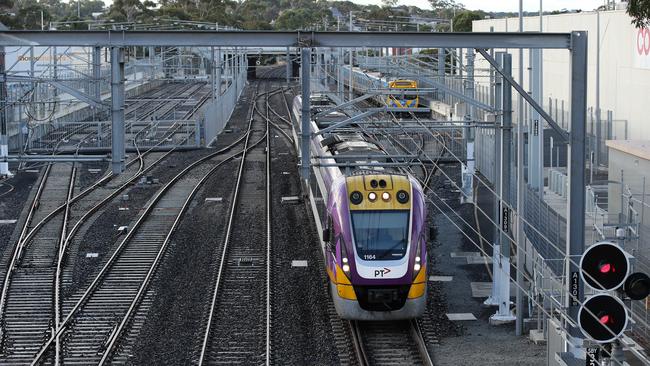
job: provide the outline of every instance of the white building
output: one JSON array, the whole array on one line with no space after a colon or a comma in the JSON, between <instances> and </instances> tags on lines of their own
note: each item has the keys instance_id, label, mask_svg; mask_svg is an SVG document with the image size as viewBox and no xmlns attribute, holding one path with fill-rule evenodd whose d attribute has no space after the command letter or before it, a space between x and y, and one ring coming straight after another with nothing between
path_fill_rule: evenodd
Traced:
<instances>
[{"instance_id":1,"label":"white building","mask_svg":"<svg viewBox=\"0 0 650 366\"><path fill-rule=\"evenodd\" d=\"M650 139L650 28L636 29L631 23L631 19L623 9L610 11L573 13L543 16L542 27L544 32L554 32L587 31L589 39L588 106L596 109L599 103L601 111L612 110L615 120L628 120L628 138L641 139ZM543 54L543 94L544 106L548 104L549 97L563 101L568 109L570 85L569 53L565 50L545 50ZM480 20L473 22L473 32L489 32L492 27L495 32L518 32L518 18ZM524 31L540 31L540 17L524 17ZM518 76L518 51L513 51L513 76ZM528 52L524 53L524 80L528 79ZM477 59L477 67L488 67L484 60ZM598 102L597 78L600 82L600 94ZM596 68L599 54L600 67ZM604 111L601 118L605 119Z\"/></svg>"}]
</instances>

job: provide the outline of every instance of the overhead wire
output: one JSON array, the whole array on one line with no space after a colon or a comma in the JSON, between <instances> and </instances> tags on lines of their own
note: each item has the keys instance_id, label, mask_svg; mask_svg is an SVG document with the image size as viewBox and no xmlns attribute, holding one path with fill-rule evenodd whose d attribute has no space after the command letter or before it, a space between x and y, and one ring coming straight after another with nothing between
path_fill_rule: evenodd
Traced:
<instances>
[{"instance_id":1,"label":"overhead wire","mask_svg":"<svg viewBox=\"0 0 650 366\"><path fill-rule=\"evenodd\" d=\"M487 255L482 245L477 245L475 241L463 230L459 227L457 225L447 214L443 212L441 208L437 205L429 198L427 199L446 217L466 236L470 241L471 242L480 249L483 254ZM474 229L461 217L443 200L439 197L435 191L431 190L430 187L427 187L432 193L452 211L458 216L465 225L470 227L471 229L475 231L475 232L481 240L486 240L484 241L489 242L483 236L480 232L478 232ZM478 177L477 177L490 191L499 198L501 199L501 197L495 192L491 190L483 180ZM481 211L490 221L493 225L500 229L500 225L498 225L493 221L488 217L490 216L485 213L485 212L481 210ZM458 162L462 163L454 153L450 150L443 144L441 145L446 148L451 154L453 156L457 159ZM449 180L457 187L459 186L443 171L438 167ZM532 301L539 307L540 304L535 300L533 296L529 296L531 300ZM511 237L506 233L504 233L512 243L517 243L513 240L515 239ZM527 279L532 283L532 279L524 272L522 272ZM544 236L544 237L551 245L555 245L549 239ZM528 289L522 288L527 294L531 295ZM561 281L555 280L557 283L563 286L564 285ZM544 291L542 291L542 296L553 296L547 294L546 295ZM590 315L595 317L595 314L594 314L590 312L587 308L587 312L591 313L591 314ZM562 314L564 315L566 319L570 319L567 314ZM541 306L541 310L545 312L547 312L546 311L543 306ZM421 151L424 155L428 157L426 153L423 151ZM431 132L426 126L422 126L425 127L431 134ZM526 222L529 226L533 226L529 224L531 223ZM571 294L568 295L573 297L575 297ZM611 328L607 330L611 332ZM516 269L518 264L516 264L515 267ZM431 135L435 138L437 137L435 136ZM479 205L475 205L476 208ZM428 160L432 161L430 158ZM559 250L559 248L554 248ZM408 135L408 133L404 132ZM534 227L532 228L536 230ZM576 299L573 300L577 300L577 297ZM437 163L434 164L437 165ZM570 257L569 260L571 260Z\"/></svg>"}]
</instances>

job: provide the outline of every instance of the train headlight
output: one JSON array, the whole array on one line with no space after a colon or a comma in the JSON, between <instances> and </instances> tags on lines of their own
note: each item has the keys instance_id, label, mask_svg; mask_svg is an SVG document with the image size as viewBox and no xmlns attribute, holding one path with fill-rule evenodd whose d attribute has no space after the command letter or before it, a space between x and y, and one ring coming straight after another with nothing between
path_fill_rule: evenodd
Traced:
<instances>
[{"instance_id":1,"label":"train headlight","mask_svg":"<svg viewBox=\"0 0 650 366\"><path fill-rule=\"evenodd\" d=\"M342 267L342 268L345 273L349 273L350 270L350 266L348 264L344 264Z\"/></svg>"},{"instance_id":2,"label":"train headlight","mask_svg":"<svg viewBox=\"0 0 650 366\"><path fill-rule=\"evenodd\" d=\"M372 202L376 201L377 197L377 194L374 192L370 192L368 195L368 199Z\"/></svg>"},{"instance_id":3,"label":"train headlight","mask_svg":"<svg viewBox=\"0 0 650 366\"><path fill-rule=\"evenodd\" d=\"M343 259L342 257L342 262L345 264L349 263L348 262L348 260L345 256Z\"/></svg>"},{"instance_id":4,"label":"train headlight","mask_svg":"<svg viewBox=\"0 0 650 366\"><path fill-rule=\"evenodd\" d=\"M414 279L422 268L421 248L421 244L418 240L417 244L417 248L416 250L413 271L414 269Z\"/></svg>"},{"instance_id":5,"label":"train headlight","mask_svg":"<svg viewBox=\"0 0 650 366\"><path fill-rule=\"evenodd\" d=\"M388 192L383 192L382 195L382 199L385 201L389 201L390 199L390 193Z\"/></svg>"}]
</instances>

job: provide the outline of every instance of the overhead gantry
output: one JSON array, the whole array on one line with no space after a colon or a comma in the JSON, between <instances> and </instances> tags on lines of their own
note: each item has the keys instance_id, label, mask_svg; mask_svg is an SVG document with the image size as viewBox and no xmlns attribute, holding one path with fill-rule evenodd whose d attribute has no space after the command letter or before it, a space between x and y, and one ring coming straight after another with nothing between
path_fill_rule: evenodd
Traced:
<instances>
[{"instance_id":1,"label":"overhead gantry","mask_svg":"<svg viewBox=\"0 0 650 366\"><path fill-rule=\"evenodd\" d=\"M585 145L587 78L587 32L557 33L453 33L341 32L284 32L262 31L7 31L0 31L0 46L63 46L106 47L111 49L112 117L113 131L112 162L114 171L119 171L124 159L124 111L123 51L124 47L141 46L215 47L265 47L288 50L301 49L303 110L301 125L301 172L303 180L308 181L311 161L309 145L312 137L310 130L310 67L303 67L311 62L312 48L318 47L339 48L344 47L457 48L476 49L493 67L503 77L503 81L521 94L549 125L560 133L569 145L569 188L567 230L567 255L574 257L582 254L584 250L585 234L584 230L585 222ZM553 49L568 50L571 62L571 128L569 132L559 129L558 125L523 89L511 76L507 60L496 60L486 52L491 49ZM566 288L572 296L567 298L568 318L576 320L579 305L584 299L583 285L574 290ZM6 134L6 118L0 117L2 124L0 143L0 163L7 161ZM7 81L3 62L0 70L2 90ZM579 272L579 268L568 260L567 273ZM569 333L573 337L579 337L579 331L573 326ZM6 105L6 93L0 93L0 104ZM523 283L519 283L517 297L521 300ZM518 318L517 327L523 327L523 322ZM521 317L524 311L517 311L517 316ZM94 94L88 100L97 100ZM452 90L442 90L448 94Z\"/></svg>"}]
</instances>

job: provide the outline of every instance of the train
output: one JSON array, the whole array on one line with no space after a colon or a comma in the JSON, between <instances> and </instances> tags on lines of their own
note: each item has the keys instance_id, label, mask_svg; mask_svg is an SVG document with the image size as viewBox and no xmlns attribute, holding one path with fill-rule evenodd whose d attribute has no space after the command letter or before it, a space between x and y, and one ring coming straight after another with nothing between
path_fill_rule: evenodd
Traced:
<instances>
[{"instance_id":1,"label":"train","mask_svg":"<svg viewBox=\"0 0 650 366\"><path fill-rule=\"evenodd\" d=\"M315 133L310 143L312 157L322 162L312 167L309 190L311 205L319 232L321 248L326 266L330 294L338 314L342 319L379 321L416 318L425 312L427 298L427 213L423 189L414 177L375 163L388 162L389 158L380 146L371 141L363 133L347 130L321 136L317 131L350 117L345 112L327 110L336 105L328 96L313 94L310 98L311 110L311 132ZM292 110L294 121L301 121L302 97L297 95L293 102ZM322 115L316 120L312 117L318 113Z\"/></svg>"},{"instance_id":2,"label":"train","mask_svg":"<svg viewBox=\"0 0 650 366\"><path fill-rule=\"evenodd\" d=\"M353 88L361 93L374 89L393 89L397 92L387 95L378 95L374 99L379 105L400 108L417 108L420 104L419 95L407 94L403 92L409 90L416 91L418 87L417 80L399 78L392 80L378 72L374 71L365 70L358 67L352 67ZM341 69L343 79L348 87L350 78L350 65L344 65Z\"/></svg>"}]
</instances>

